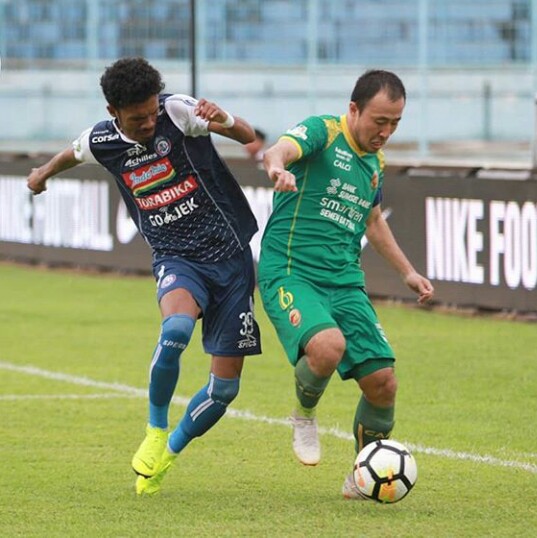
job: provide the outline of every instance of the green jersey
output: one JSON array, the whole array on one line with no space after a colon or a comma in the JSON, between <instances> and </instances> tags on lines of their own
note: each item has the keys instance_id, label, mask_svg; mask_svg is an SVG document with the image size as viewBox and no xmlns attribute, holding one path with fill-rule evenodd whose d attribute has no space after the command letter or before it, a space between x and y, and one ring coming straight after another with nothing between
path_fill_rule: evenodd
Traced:
<instances>
[{"instance_id":1,"label":"green jersey","mask_svg":"<svg viewBox=\"0 0 537 538\"><path fill-rule=\"evenodd\" d=\"M273 211L263 236L259 272L259 280L268 280L278 275L294 275L325 286L364 286L364 274L360 267L361 244L370 210L380 202L380 195L384 174L384 157L382 151L375 153L363 153L350 135L345 116L325 116L310 117L285 133L283 137L293 142L299 149L299 158L287 168L296 176L297 192L275 192L273 202Z\"/></svg>"}]
</instances>

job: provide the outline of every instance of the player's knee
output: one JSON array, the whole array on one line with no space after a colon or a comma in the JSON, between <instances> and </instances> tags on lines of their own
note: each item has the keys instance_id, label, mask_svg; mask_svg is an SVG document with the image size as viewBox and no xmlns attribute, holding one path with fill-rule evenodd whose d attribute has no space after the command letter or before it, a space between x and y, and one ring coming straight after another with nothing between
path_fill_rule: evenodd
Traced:
<instances>
[{"instance_id":1,"label":"player's knee","mask_svg":"<svg viewBox=\"0 0 537 538\"><path fill-rule=\"evenodd\" d=\"M159 346L167 351L176 351L176 353L167 353L163 354L164 357L173 356L179 356L189 343L195 324L195 320L189 316L177 314L170 316L163 320L161 328L161 332L159 340Z\"/></svg>"},{"instance_id":2,"label":"player's knee","mask_svg":"<svg viewBox=\"0 0 537 538\"><path fill-rule=\"evenodd\" d=\"M312 362L317 368L333 372L341 361L346 349L346 341L344 336L339 329L326 329L316 334L311 338L306 347L306 353Z\"/></svg>"},{"instance_id":3,"label":"player's knee","mask_svg":"<svg viewBox=\"0 0 537 538\"><path fill-rule=\"evenodd\" d=\"M218 377L211 373L210 386L210 395L213 400L225 406L229 405L236 397L238 395L240 386L240 377L228 379Z\"/></svg>"},{"instance_id":4,"label":"player's knee","mask_svg":"<svg viewBox=\"0 0 537 538\"><path fill-rule=\"evenodd\" d=\"M379 370L360 380L360 385L368 401L375 405L382 406L389 406L394 404L398 385L393 368L385 368L380 370Z\"/></svg>"}]
</instances>

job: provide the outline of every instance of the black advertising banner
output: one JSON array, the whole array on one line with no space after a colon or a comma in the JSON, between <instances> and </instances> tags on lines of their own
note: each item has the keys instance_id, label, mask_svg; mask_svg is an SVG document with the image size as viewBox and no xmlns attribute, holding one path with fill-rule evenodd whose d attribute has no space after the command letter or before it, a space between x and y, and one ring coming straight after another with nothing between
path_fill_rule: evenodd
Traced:
<instances>
[{"instance_id":1,"label":"black advertising banner","mask_svg":"<svg viewBox=\"0 0 537 538\"><path fill-rule=\"evenodd\" d=\"M537 183L526 170L526 180L508 179L512 174L498 171L486 180L473 173L458 173L456 169L394 168L387 169L384 189L383 212L399 244L418 270L434 283L438 302L458 306L525 312L537 312ZM111 176L98 165L84 165L71 170L50 181L46 195L32 196L26 188L26 176L31 168L44 162L22 158L0 162L0 258L36 263L150 273L151 254L128 215ZM262 231L271 211L272 189L265 173L248 160L236 159L228 161L248 198ZM373 296L414 299L397 274L364 240L362 259L368 290ZM252 239L252 250L257 261L261 232Z\"/></svg>"},{"instance_id":2,"label":"black advertising banner","mask_svg":"<svg viewBox=\"0 0 537 538\"><path fill-rule=\"evenodd\" d=\"M434 284L438 301L447 304L529 312L537 311L537 181L531 179L523 181L508 179L481 179L477 177L451 177L446 174L410 176L405 173L387 177L384 191L383 210L398 242L418 271L427 276ZM379 263L379 257L366 246L363 253L363 267L366 272L368 289L372 294L402 298L413 298L413 293L407 289L399 279L393 279L393 270L384 263Z\"/></svg>"},{"instance_id":3,"label":"black advertising banner","mask_svg":"<svg viewBox=\"0 0 537 538\"><path fill-rule=\"evenodd\" d=\"M105 170L96 165L85 165L66 172L49 181L46 193L34 197L27 189L25 176L36 163L17 161L13 163L0 163L0 255L11 259L39 263L131 271L149 271L151 264L150 250L137 232L127 212L112 178Z\"/></svg>"}]
</instances>

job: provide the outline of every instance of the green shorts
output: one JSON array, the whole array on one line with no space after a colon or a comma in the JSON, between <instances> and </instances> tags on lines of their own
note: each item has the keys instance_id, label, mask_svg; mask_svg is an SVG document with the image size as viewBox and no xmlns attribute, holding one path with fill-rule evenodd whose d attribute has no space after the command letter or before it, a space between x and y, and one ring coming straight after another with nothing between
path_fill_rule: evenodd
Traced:
<instances>
[{"instance_id":1,"label":"green shorts","mask_svg":"<svg viewBox=\"0 0 537 538\"><path fill-rule=\"evenodd\" d=\"M360 287L323 287L292 276L260 281L259 286L264 307L275 328L291 364L294 365L303 354L308 341L317 333L328 328L340 328L346 340L346 350L337 370L342 379L359 378L385 367L393 367L395 358L394 353L379 322L375 311L364 289Z\"/></svg>"}]
</instances>

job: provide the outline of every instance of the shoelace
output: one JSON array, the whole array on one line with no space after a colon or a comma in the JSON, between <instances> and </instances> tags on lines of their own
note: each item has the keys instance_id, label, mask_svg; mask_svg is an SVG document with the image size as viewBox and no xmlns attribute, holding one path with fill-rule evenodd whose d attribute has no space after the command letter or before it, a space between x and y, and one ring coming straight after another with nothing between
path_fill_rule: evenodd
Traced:
<instances>
[{"instance_id":1,"label":"shoelace","mask_svg":"<svg viewBox=\"0 0 537 538\"><path fill-rule=\"evenodd\" d=\"M315 429L314 419L305 418L301 417L295 417L296 425L302 430L302 435L308 442L315 443L317 442L317 437Z\"/></svg>"}]
</instances>

